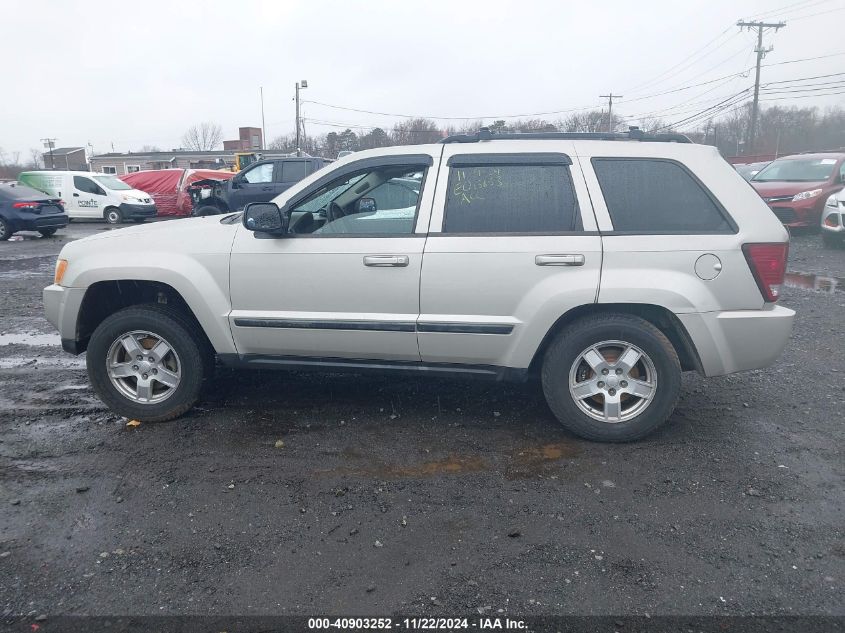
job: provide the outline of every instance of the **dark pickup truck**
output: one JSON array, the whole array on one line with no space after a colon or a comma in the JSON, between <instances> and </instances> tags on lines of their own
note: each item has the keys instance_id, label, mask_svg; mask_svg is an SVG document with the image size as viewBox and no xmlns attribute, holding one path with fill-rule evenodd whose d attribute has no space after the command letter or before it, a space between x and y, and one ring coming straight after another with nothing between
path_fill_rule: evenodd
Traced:
<instances>
[{"instance_id":1,"label":"dark pickup truck","mask_svg":"<svg viewBox=\"0 0 845 633\"><path fill-rule=\"evenodd\" d=\"M321 168L331 161L316 157L284 157L264 159L252 164L228 180L207 179L195 181L188 189L192 202L192 215L198 216L214 215L242 209L248 203L270 201L297 182Z\"/></svg>"}]
</instances>

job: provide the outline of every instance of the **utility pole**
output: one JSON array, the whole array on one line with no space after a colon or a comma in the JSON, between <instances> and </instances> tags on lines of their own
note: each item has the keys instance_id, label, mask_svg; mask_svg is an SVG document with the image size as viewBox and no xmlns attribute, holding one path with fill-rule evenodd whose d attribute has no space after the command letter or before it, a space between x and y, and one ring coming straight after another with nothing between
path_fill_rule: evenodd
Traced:
<instances>
[{"instance_id":1,"label":"utility pole","mask_svg":"<svg viewBox=\"0 0 845 633\"><path fill-rule=\"evenodd\" d=\"M266 146L266 130L265 123L264 106L263 91L263 87L260 87L261 114L262 122L262 138L261 149L263 150Z\"/></svg>"},{"instance_id":2,"label":"utility pole","mask_svg":"<svg viewBox=\"0 0 845 633\"><path fill-rule=\"evenodd\" d=\"M607 95L600 95L600 98L604 99L608 99L608 133L613 132L612 107L614 97L622 99L623 95L615 95L611 92Z\"/></svg>"},{"instance_id":3,"label":"utility pole","mask_svg":"<svg viewBox=\"0 0 845 633\"><path fill-rule=\"evenodd\" d=\"M296 119L296 155L301 157L300 136L300 132L301 128L300 123L301 119L300 114L300 95L299 97L300 90L308 87L307 80L302 80L295 84Z\"/></svg>"},{"instance_id":4,"label":"utility pole","mask_svg":"<svg viewBox=\"0 0 845 633\"><path fill-rule=\"evenodd\" d=\"M774 28L776 31L786 26L786 22L770 23L759 21L745 21L741 20L736 23L739 28L757 29L757 44L754 50L757 53L755 82L751 116L748 135L745 145L745 153L753 151L755 144L756 129L759 104L759 95L761 62L767 53L772 51L774 47L763 48L763 33L766 28Z\"/></svg>"},{"instance_id":5,"label":"utility pole","mask_svg":"<svg viewBox=\"0 0 845 633\"><path fill-rule=\"evenodd\" d=\"M54 156L53 151L55 144L56 138L44 138L40 139L43 144L43 146L49 150L51 169L55 169Z\"/></svg>"}]
</instances>

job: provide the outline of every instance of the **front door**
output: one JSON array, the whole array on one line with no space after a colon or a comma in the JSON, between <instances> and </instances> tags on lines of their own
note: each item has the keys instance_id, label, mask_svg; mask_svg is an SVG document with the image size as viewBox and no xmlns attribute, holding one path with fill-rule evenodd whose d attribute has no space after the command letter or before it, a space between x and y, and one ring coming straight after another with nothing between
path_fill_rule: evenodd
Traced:
<instances>
[{"instance_id":1,"label":"front door","mask_svg":"<svg viewBox=\"0 0 845 633\"><path fill-rule=\"evenodd\" d=\"M268 201L276 197L276 192L274 180L274 162L266 162L252 166L237 176L231 182L230 205L233 210L242 209L247 203L254 202Z\"/></svg>"},{"instance_id":2,"label":"front door","mask_svg":"<svg viewBox=\"0 0 845 633\"><path fill-rule=\"evenodd\" d=\"M105 190L90 178L82 176L73 176L73 187L71 195L64 199L69 205L68 212L71 217L86 218L102 218L107 199Z\"/></svg>"},{"instance_id":3,"label":"front door","mask_svg":"<svg viewBox=\"0 0 845 633\"><path fill-rule=\"evenodd\" d=\"M231 329L239 354L253 360L296 358L328 363L332 359L420 361L415 324L419 313L419 278L435 180L433 155L419 154L359 160L327 174L303 192L295 194L284 208L291 211L290 233L284 237L273 237L240 229L235 237L231 260ZM413 200L404 197L401 208L386 202L378 208L382 191L396 182L417 190Z\"/></svg>"},{"instance_id":4,"label":"front door","mask_svg":"<svg viewBox=\"0 0 845 633\"><path fill-rule=\"evenodd\" d=\"M425 249L420 292L421 313L418 322L418 339L423 363L463 363L525 369L547 333L567 310L596 301L602 258L602 245L580 168L569 158L575 154L570 142L557 141L550 153L548 142L513 140L496 144L448 144L444 151L429 236Z\"/></svg>"}]
</instances>

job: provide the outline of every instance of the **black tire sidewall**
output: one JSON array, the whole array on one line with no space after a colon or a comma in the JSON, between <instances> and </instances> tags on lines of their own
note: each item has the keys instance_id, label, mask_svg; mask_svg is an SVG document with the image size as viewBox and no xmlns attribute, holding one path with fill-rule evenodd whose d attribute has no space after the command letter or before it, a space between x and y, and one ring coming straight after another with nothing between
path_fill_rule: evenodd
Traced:
<instances>
[{"instance_id":1,"label":"black tire sidewall","mask_svg":"<svg viewBox=\"0 0 845 633\"><path fill-rule=\"evenodd\" d=\"M592 440L610 442L625 442L642 438L664 423L672 412L679 396L681 381L681 370L676 352L666 337L654 325L636 317L619 316L589 319L561 332L546 352L542 372L542 385L548 404L562 425L583 438ZM619 423L601 422L592 418L578 408L569 391L569 372L577 356L591 345L607 340L621 340L635 345L648 355L654 364L657 375L657 392L648 407L631 420Z\"/></svg>"},{"instance_id":2,"label":"black tire sidewall","mask_svg":"<svg viewBox=\"0 0 845 633\"><path fill-rule=\"evenodd\" d=\"M216 206L212 205L203 205L197 209L196 213L197 217L203 217L221 214L221 210Z\"/></svg>"},{"instance_id":3,"label":"black tire sidewall","mask_svg":"<svg viewBox=\"0 0 845 633\"><path fill-rule=\"evenodd\" d=\"M97 394L113 411L127 418L150 422L163 421L177 417L189 409L197 399L203 382L205 365L200 346L188 329L176 316L154 307L136 307L123 310L108 317L96 329L89 342L86 359L89 378ZM133 330L144 330L163 337L174 349L180 360L182 373L181 381L175 392L165 400L159 403L146 405L133 402L121 394L112 384L107 374L106 363L109 348L118 337Z\"/></svg>"},{"instance_id":4,"label":"black tire sidewall","mask_svg":"<svg viewBox=\"0 0 845 633\"><path fill-rule=\"evenodd\" d=\"M0 217L0 226L2 226L4 230L0 236L0 241L5 241L9 239L12 234L10 230L10 226L6 220Z\"/></svg>"},{"instance_id":5,"label":"black tire sidewall","mask_svg":"<svg viewBox=\"0 0 845 633\"><path fill-rule=\"evenodd\" d=\"M107 223L114 225L122 223L124 219L122 214L120 210L114 207L108 207L104 212L104 218ZM113 222L108 218L113 211L117 214L118 218L117 220Z\"/></svg>"},{"instance_id":6,"label":"black tire sidewall","mask_svg":"<svg viewBox=\"0 0 845 633\"><path fill-rule=\"evenodd\" d=\"M38 231L43 237L50 237L56 234L57 229L43 229Z\"/></svg>"}]
</instances>

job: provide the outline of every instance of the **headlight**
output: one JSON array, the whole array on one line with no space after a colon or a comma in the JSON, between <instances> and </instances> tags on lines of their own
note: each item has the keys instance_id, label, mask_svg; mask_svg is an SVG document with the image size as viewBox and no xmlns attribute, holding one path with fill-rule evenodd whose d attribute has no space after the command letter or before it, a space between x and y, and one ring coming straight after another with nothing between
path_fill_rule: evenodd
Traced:
<instances>
[{"instance_id":1,"label":"headlight","mask_svg":"<svg viewBox=\"0 0 845 633\"><path fill-rule=\"evenodd\" d=\"M792 201L796 202L799 201L816 197L823 193L823 189L815 189L808 191L800 192L793 197Z\"/></svg>"},{"instance_id":2,"label":"headlight","mask_svg":"<svg viewBox=\"0 0 845 633\"><path fill-rule=\"evenodd\" d=\"M124 201L131 202L139 202L139 200L133 196L127 195L123 195L121 196Z\"/></svg>"},{"instance_id":3,"label":"headlight","mask_svg":"<svg viewBox=\"0 0 845 633\"><path fill-rule=\"evenodd\" d=\"M54 276L54 284L60 285L65 274L68 266L68 261L63 259L58 259L56 263L55 271Z\"/></svg>"},{"instance_id":4,"label":"headlight","mask_svg":"<svg viewBox=\"0 0 845 633\"><path fill-rule=\"evenodd\" d=\"M827 199L826 204L825 206L834 208L838 207L838 201L835 193Z\"/></svg>"}]
</instances>

